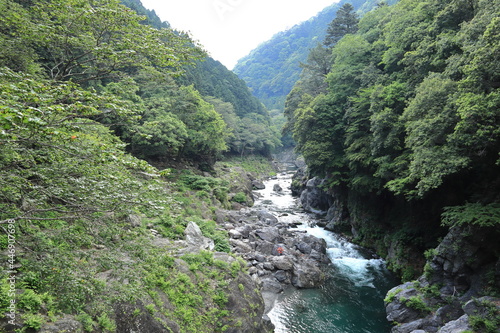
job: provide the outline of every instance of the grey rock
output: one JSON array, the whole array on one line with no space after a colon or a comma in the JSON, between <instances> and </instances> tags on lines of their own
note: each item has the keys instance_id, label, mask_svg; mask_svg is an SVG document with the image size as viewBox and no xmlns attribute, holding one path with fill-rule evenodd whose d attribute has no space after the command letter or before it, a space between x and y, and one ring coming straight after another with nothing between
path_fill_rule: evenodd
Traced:
<instances>
[{"instance_id":1,"label":"grey rock","mask_svg":"<svg viewBox=\"0 0 500 333\"><path fill-rule=\"evenodd\" d=\"M285 271L283 270L279 270L275 272L274 276L279 282L289 284L291 283L290 275Z\"/></svg>"},{"instance_id":2,"label":"grey rock","mask_svg":"<svg viewBox=\"0 0 500 333\"><path fill-rule=\"evenodd\" d=\"M250 233L252 230L252 228L248 225L244 225L246 226L236 228L235 230L240 233L243 238L249 238Z\"/></svg>"},{"instance_id":3,"label":"grey rock","mask_svg":"<svg viewBox=\"0 0 500 333\"><path fill-rule=\"evenodd\" d=\"M266 261L266 256L265 256L261 254L257 253L255 256L255 260L262 263Z\"/></svg>"},{"instance_id":4,"label":"grey rock","mask_svg":"<svg viewBox=\"0 0 500 333\"><path fill-rule=\"evenodd\" d=\"M436 311L435 315L436 319L440 325L442 325L450 321L455 320L461 317L464 313L464 311L461 304L458 300L455 299L451 304L447 304L441 307Z\"/></svg>"},{"instance_id":5,"label":"grey rock","mask_svg":"<svg viewBox=\"0 0 500 333\"><path fill-rule=\"evenodd\" d=\"M391 333L412 333L416 331L419 331L423 324L423 320L422 319L420 320L412 321L412 322L399 325L392 328Z\"/></svg>"},{"instance_id":6,"label":"grey rock","mask_svg":"<svg viewBox=\"0 0 500 333\"><path fill-rule=\"evenodd\" d=\"M256 180L254 180L253 179L252 184L253 189L258 190L260 190L265 189L265 185L260 181Z\"/></svg>"},{"instance_id":7,"label":"grey rock","mask_svg":"<svg viewBox=\"0 0 500 333\"><path fill-rule=\"evenodd\" d=\"M324 192L319 186L323 184L323 180L315 177L306 182L306 189L302 192L300 196L300 200L304 209L311 212L317 213L321 213L327 211L331 203L331 196Z\"/></svg>"},{"instance_id":8,"label":"grey rock","mask_svg":"<svg viewBox=\"0 0 500 333\"><path fill-rule=\"evenodd\" d=\"M256 236L265 241L272 242L276 241L280 236L279 229L275 227L268 227L260 229L259 229L255 231Z\"/></svg>"},{"instance_id":9,"label":"grey rock","mask_svg":"<svg viewBox=\"0 0 500 333\"><path fill-rule=\"evenodd\" d=\"M64 317L60 319L53 323L47 324L42 327L39 332L42 333L57 333L61 332L74 333L80 333L84 332L83 327L81 323L75 319L71 317Z\"/></svg>"},{"instance_id":10,"label":"grey rock","mask_svg":"<svg viewBox=\"0 0 500 333\"><path fill-rule=\"evenodd\" d=\"M395 299L391 302L386 305L387 320L391 322L406 323L417 320L421 315L420 311L413 309L408 307L399 300L402 299L409 299L410 297L418 295L418 291L414 287L413 283L409 282L389 290L388 294L394 294L398 290L402 290L395 295Z\"/></svg>"},{"instance_id":11,"label":"grey rock","mask_svg":"<svg viewBox=\"0 0 500 333\"><path fill-rule=\"evenodd\" d=\"M274 192L278 192L278 193L283 191L283 190L279 184L274 184L273 189Z\"/></svg>"},{"instance_id":12,"label":"grey rock","mask_svg":"<svg viewBox=\"0 0 500 333\"><path fill-rule=\"evenodd\" d=\"M263 264L263 268L267 270L271 271L275 270L275 268L273 264L269 262L267 262Z\"/></svg>"},{"instance_id":13,"label":"grey rock","mask_svg":"<svg viewBox=\"0 0 500 333\"><path fill-rule=\"evenodd\" d=\"M142 302L138 301L136 304L128 303L119 303L115 305L115 314L116 318L117 332L124 333L149 332L151 333L180 332L180 328L178 324L168 319L161 314L158 315L168 328L164 327L159 321L155 319L145 307ZM136 310L139 310L139 314L137 314ZM59 332L66 332L64 331L56 331Z\"/></svg>"},{"instance_id":14,"label":"grey rock","mask_svg":"<svg viewBox=\"0 0 500 333\"><path fill-rule=\"evenodd\" d=\"M273 256L270 261L276 268L276 269L281 270L287 271L292 269L294 264L292 258L289 256Z\"/></svg>"},{"instance_id":15,"label":"grey rock","mask_svg":"<svg viewBox=\"0 0 500 333\"><path fill-rule=\"evenodd\" d=\"M262 210L257 212L257 216L259 220L260 221L266 224L273 225L277 224L279 222L277 218L272 214L269 212L265 210Z\"/></svg>"},{"instance_id":16,"label":"grey rock","mask_svg":"<svg viewBox=\"0 0 500 333\"><path fill-rule=\"evenodd\" d=\"M292 281L292 285L298 288L311 288L318 287L324 280L324 276L322 272L319 267L319 265L316 261L309 259L301 261L293 266Z\"/></svg>"},{"instance_id":17,"label":"grey rock","mask_svg":"<svg viewBox=\"0 0 500 333\"><path fill-rule=\"evenodd\" d=\"M233 251L237 253L248 253L252 251L253 251L252 247L247 243L240 240L231 239L230 242L230 243L233 247Z\"/></svg>"},{"instance_id":18,"label":"grey rock","mask_svg":"<svg viewBox=\"0 0 500 333\"><path fill-rule=\"evenodd\" d=\"M301 242L296 245L296 247L297 249L304 254L310 254L312 250L312 249L311 245L304 242Z\"/></svg>"},{"instance_id":19,"label":"grey rock","mask_svg":"<svg viewBox=\"0 0 500 333\"><path fill-rule=\"evenodd\" d=\"M234 229L233 230L229 230L229 232L228 233L230 238L235 239L241 239L243 237L242 234L238 231Z\"/></svg>"},{"instance_id":20,"label":"grey rock","mask_svg":"<svg viewBox=\"0 0 500 333\"><path fill-rule=\"evenodd\" d=\"M203 250L213 250L215 247L214 241L204 236L203 235L198 225L194 222L190 221L187 226L184 232L188 246L196 248Z\"/></svg>"},{"instance_id":21,"label":"grey rock","mask_svg":"<svg viewBox=\"0 0 500 333\"><path fill-rule=\"evenodd\" d=\"M126 220L130 225L130 226L134 228L139 227L141 226L142 222L142 220L140 216L135 214L131 214L127 216Z\"/></svg>"},{"instance_id":22,"label":"grey rock","mask_svg":"<svg viewBox=\"0 0 500 333\"><path fill-rule=\"evenodd\" d=\"M500 299L498 298L488 296L484 296L479 298L468 301L463 307L465 314L472 316L480 316L485 317L489 314L491 305L496 306L498 314L500 311Z\"/></svg>"},{"instance_id":23,"label":"grey rock","mask_svg":"<svg viewBox=\"0 0 500 333\"><path fill-rule=\"evenodd\" d=\"M467 315L462 315L459 319L452 321L449 322L441 328L439 329L438 333L460 333L465 331L472 330L472 329L469 324L468 317Z\"/></svg>"},{"instance_id":24,"label":"grey rock","mask_svg":"<svg viewBox=\"0 0 500 333\"><path fill-rule=\"evenodd\" d=\"M272 243L267 241L262 241L260 242L256 242L256 251L259 252L264 255L273 255L273 253L275 250L276 245Z\"/></svg>"},{"instance_id":25,"label":"grey rock","mask_svg":"<svg viewBox=\"0 0 500 333\"><path fill-rule=\"evenodd\" d=\"M267 278L262 280L262 291L266 292L279 293L283 291L283 287L280 282L279 282L273 277L271 278Z\"/></svg>"}]
</instances>

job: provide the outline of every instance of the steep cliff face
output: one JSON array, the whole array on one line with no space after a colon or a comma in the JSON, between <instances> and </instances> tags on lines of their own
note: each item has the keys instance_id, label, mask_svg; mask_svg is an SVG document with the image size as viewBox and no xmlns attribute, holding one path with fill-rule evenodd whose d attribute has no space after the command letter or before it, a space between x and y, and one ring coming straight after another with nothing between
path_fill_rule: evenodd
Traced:
<instances>
[{"instance_id":1,"label":"steep cliff face","mask_svg":"<svg viewBox=\"0 0 500 333\"><path fill-rule=\"evenodd\" d=\"M438 238L446 229L440 226L439 221L423 219L437 214L439 203L434 208L427 203L412 204L381 195L361 195L353 192L338 190L323 190L326 180L315 178L308 180L304 172L297 173L294 189L300 196L304 209L312 212L327 211L325 226L330 230L347 235L360 244L374 249L387 260L390 268L399 273L405 281L412 280L422 274L417 280L403 284L392 289L386 297L387 319L397 325L393 328L392 333L455 332L499 332L500 322L499 318L500 292L500 227L482 227L467 225L450 228L439 243ZM415 225L409 222L420 219L423 225ZM429 211L423 211L423 207L429 207Z\"/></svg>"},{"instance_id":2,"label":"steep cliff face","mask_svg":"<svg viewBox=\"0 0 500 333\"><path fill-rule=\"evenodd\" d=\"M468 226L452 228L437 248L429 252L424 274L417 281L409 282L394 288L388 294L386 300L387 320L399 324L393 328L392 333L399 333L414 332L421 330L428 332L464 332L468 330L476 332L498 332L500 327L500 298L492 297L487 295L499 296L500 284L500 245L498 241L500 234L499 228L477 228Z\"/></svg>"},{"instance_id":3,"label":"steep cliff face","mask_svg":"<svg viewBox=\"0 0 500 333\"><path fill-rule=\"evenodd\" d=\"M445 235L445 230L439 226L439 222L432 218L433 214L422 209L415 204L409 204L390 196L366 194L366 195L340 188L331 189L326 185L328 180L317 178L307 179L307 173L303 169L299 169L294 178L292 189L295 195L300 196L302 205L305 210L316 213L323 213L325 218L322 226L328 230L340 233L359 244L375 250L378 254L386 259L390 268L401 275L405 281L415 278L422 273L425 262L424 251L438 245L436 239Z\"/></svg>"}]
</instances>

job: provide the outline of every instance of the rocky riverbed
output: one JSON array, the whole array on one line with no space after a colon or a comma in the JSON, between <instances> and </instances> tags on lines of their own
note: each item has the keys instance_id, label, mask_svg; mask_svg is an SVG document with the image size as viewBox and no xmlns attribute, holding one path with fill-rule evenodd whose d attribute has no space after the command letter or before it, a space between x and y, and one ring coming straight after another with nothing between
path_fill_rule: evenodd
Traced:
<instances>
[{"instance_id":1,"label":"rocky riverbed","mask_svg":"<svg viewBox=\"0 0 500 333\"><path fill-rule=\"evenodd\" d=\"M225 227L228 231L231 238L232 251L242 256L249 264L249 272L251 276L262 284L262 291L266 301L266 308L269 309L272 305L273 295L280 293L286 286L293 286L299 288L312 288L317 287L326 279L321 266L328 264L329 260L326 254L326 242L322 239L307 234L303 231L297 229L295 225L281 222L271 213L267 211L248 208L235 212L228 212Z\"/></svg>"}]
</instances>

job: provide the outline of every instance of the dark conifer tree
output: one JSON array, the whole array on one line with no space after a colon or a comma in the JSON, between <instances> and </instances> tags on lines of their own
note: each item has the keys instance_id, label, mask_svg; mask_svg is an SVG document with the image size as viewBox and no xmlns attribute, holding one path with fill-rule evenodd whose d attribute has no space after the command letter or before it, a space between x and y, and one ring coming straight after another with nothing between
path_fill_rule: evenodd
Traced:
<instances>
[{"instance_id":1,"label":"dark conifer tree","mask_svg":"<svg viewBox=\"0 0 500 333\"><path fill-rule=\"evenodd\" d=\"M338 10L336 14L336 18L332 20L328 27L326 36L324 41L324 45L328 47L333 47L341 38L347 34L353 34L357 32L359 19L357 14L354 12L354 8L350 3L346 3Z\"/></svg>"}]
</instances>

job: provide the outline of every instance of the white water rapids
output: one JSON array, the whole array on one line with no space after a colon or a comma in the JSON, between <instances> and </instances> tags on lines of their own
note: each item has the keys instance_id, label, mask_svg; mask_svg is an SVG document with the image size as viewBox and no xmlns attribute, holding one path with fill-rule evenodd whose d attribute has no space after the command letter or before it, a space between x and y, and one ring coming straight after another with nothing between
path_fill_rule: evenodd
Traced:
<instances>
[{"instance_id":1,"label":"white water rapids","mask_svg":"<svg viewBox=\"0 0 500 333\"><path fill-rule=\"evenodd\" d=\"M309 234L325 239L327 246L327 253L331 262L328 274L331 276L322 287L315 289L299 289L291 288L287 290L279 297L274 306L268 314L276 328L275 333L386 333L390 331L390 325L385 319L385 313L383 299L387 290L396 285L397 281L387 270L383 260L375 258L368 251L353 244L336 234L316 226L317 216L301 211L299 200L291 195L290 185L293 172L287 171L265 182L266 189L254 192L258 198L254 206L270 211L282 222L297 225L298 229L306 230ZM282 188L282 192L277 192L272 189L277 184Z\"/></svg>"}]
</instances>

